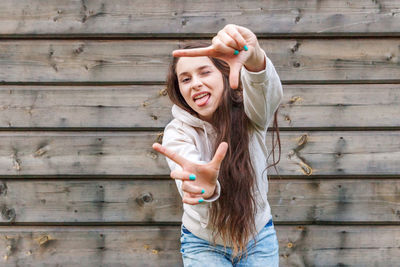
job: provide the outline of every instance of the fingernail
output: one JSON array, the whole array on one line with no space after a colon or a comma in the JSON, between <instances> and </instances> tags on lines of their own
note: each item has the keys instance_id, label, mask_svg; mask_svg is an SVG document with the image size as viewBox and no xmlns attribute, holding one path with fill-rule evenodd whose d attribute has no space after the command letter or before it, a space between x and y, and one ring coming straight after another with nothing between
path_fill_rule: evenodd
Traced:
<instances>
[{"instance_id":1,"label":"fingernail","mask_svg":"<svg viewBox=\"0 0 400 267\"><path fill-rule=\"evenodd\" d=\"M245 52L246 51L248 51L248 48L246 44L244 47Z\"/></svg>"},{"instance_id":2,"label":"fingernail","mask_svg":"<svg viewBox=\"0 0 400 267\"><path fill-rule=\"evenodd\" d=\"M195 180L196 178L197 177L193 174L190 174L189 179L191 180Z\"/></svg>"},{"instance_id":3,"label":"fingernail","mask_svg":"<svg viewBox=\"0 0 400 267\"><path fill-rule=\"evenodd\" d=\"M199 199L199 203L202 203L204 200L203 199Z\"/></svg>"},{"instance_id":4,"label":"fingernail","mask_svg":"<svg viewBox=\"0 0 400 267\"><path fill-rule=\"evenodd\" d=\"M206 190L202 189L201 194L205 193L205 191Z\"/></svg>"},{"instance_id":5,"label":"fingernail","mask_svg":"<svg viewBox=\"0 0 400 267\"><path fill-rule=\"evenodd\" d=\"M239 53L239 51L237 50L235 50L234 55L238 55Z\"/></svg>"}]
</instances>

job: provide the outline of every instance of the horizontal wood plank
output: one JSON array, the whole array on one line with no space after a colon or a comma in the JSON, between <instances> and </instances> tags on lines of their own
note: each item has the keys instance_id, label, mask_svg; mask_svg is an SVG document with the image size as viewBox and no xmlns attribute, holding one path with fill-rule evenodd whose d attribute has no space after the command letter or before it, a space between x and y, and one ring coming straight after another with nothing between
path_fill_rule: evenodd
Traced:
<instances>
[{"instance_id":1,"label":"horizontal wood plank","mask_svg":"<svg viewBox=\"0 0 400 267\"><path fill-rule=\"evenodd\" d=\"M60 132L38 131L27 132L17 131L8 131L0 133L0 175L8 175L16 177L23 177L27 175L77 176L120 175L129 176L136 175L169 175L170 171L168 167L164 156L152 150L152 143L162 140L162 132L121 132L117 131L105 132ZM308 176L313 175L398 175L400 171L399 161L400 157L400 131L281 131L281 158L277 168L280 175ZM267 148L271 151L271 132L268 132L266 139ZM275 154L278 161L279 148L275 147ZM269 174L276 174L275 170L271 167ZM268 164L273 163L270 156Z\"/></svg>"},{"instance_id":2,"label":"horizontal wood plank","mask_svg":"<svg viewBox=\"0 0 400 267\"><path fill-rule=\"evenodd\" d=\"M171 119L171 109L172 105L162 85L140 85L104 86L21 86L0 86L0 126L5 128L16 127L43 128L41 127L56 128L102 128L147 128L164 127Z\"/></svg>"},{"instance_id":3,"label":"horizontal wood plank","mask_svg":"<svg viewBox=\"0 0 400 267\"><path fill-rule=\"evenodd\" d=\"M0 81L14 83L48 82L55 83L71 82L92 83L136 83L165 82L168 64L172 57L171 53L183 41L173 40L16 40L7 40L0 43ZM353 82L361 83L380 82L400 82L400 52L398 48L400 44L400 38L373 38L365 39L260 39L260 44L274 64L282 82L308 82L312 83Z\"/></svg>"},{"instance_id":4,"label":"horizontal wood plank","mask_svg":"<svg viewBox=\"0 0 400 267\"><path fill-rule=\"evenodd\" d=\"M278 0L262 1L242 1L233 3L229 1L195 1L187 2L183 0L158 0L154 1L136 0L115 0L111 2L103 0L83 1L65 1L61 0L51 1L43 5L39 0L2 0L0 4L1 13L3 18L0 22L0 34L7 35L67 35L108 36L112 35L121 36L192 36L198 34L206 34L215 33L227 24L232 23L251 28L255 32L270 35L302 34L307 35L351 35L385 34L399 35L400 14L398 1L394 0L366 1L346 1L342 0L314 1L282 1Z\"/></svg>"},{"instance_id":5,"label":"horizontal wood plank","mask_svg":"<svg viewBox=\"0 0 400 267\"><path fill-rule=\"evenodd\" d=\"M179 236L179 227L173 227L92 227L61 227L0 227L0 250L2 251L1 266L36 266L40 265L51 266L57 265L62 266L146 266L179 266L181 262Z\"/></svg>"},{"instance_id":6,"label":"horizontal wood plank","mask_svg":"<svg viewBox=\"0 0 400 267\"><path fill-rule=\"evenodd\" d=\"M3 251L1 262L2 266L13 266L17 265L31 266L44 265L81 266L130 266L132 262L137 266L182 266L180 250L180 231L179 226L154 226L134 227L130 226L110 227L38 227L0 227L0 250ZM396 266L400 253L400 241L398 237L399 226L335 226L301 225L289 226L275 225L279 244L280 266L342 266L346 265L357 266Z\"/></svg>"},{"instance_id":7,"label":"horizontal wood plank","mask_svg":"<svg viewBox=\"0 0 400 267\"><path fill-rule=\"evenodd\" d=\"M32 86L4 85L0 87L0 127L8 129L16 127L29 128L140 128L164 127L172 118L171 109L172 105L165 91L165 85L136 85L102 86ZM278 124L280 128L323 127L400 127L400 84L365 84L295 85L287 84L283 86L284 96L278 114Z\"/></svg>"},{"instance_id":8,"label":"horizontal wood plank","mask_svg":"<svg viewBox=\"0 0 400 267\"><path fill-rule=\"evenodd\" d=\"M0 191L1 223L71 223L75 224L88 223L175 223L181 221L182 213L182 201L173 179L158 180L149 179L137 180L114 179L106 180L61 180L33 180L0 180ZM271 207L274 221L290 223L300 222L359 223L400 223L400 179L385 179L377 177L376 179L270 179L267 197Z\"/></svg>"}]
</instances>

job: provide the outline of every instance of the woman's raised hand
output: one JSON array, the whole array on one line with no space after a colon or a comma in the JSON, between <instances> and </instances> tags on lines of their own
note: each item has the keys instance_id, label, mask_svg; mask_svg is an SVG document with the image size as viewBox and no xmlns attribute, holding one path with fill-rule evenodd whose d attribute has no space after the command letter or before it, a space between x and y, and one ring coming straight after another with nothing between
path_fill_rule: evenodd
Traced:
<instances>
[{"instance_id":1,"label":"woman's raised hand","mask_svg":"<svg viewBox=\"0 0 400 267\"><path fill-rule=\"evenodd\" d=\"M208 56L218 58L226 62L230 67L229 83L232 89L238 88L239 82L239 76L240 70L243 65L250 71L259 71L264 69L264 55L261 51L256 35L251 31L244 27L232 24L228 24L221 30L218 33L212 40L212 44L208 47L203 48L185 49L173 50L173 57L185 57Z\"/></svg>"},{"instance_id":2,"label":"woman's raised hand","mask_svg":"<svg viewBox=\"0 0 400 267\"><path fill-rule=\"evenodd\" d=\"M203 199L210 198L214 193L217 181L217 179L221 163L225 156L229 145L225 142L222 142L217 149L213 158L208 164L196 164L184 158L176 153L157 143L153 143L153 149L171 159L182 167L182 171L175 170L171 172L170 176L174 179L178 179L182 180L182 189L184 194L182 202L193 205L201 203ZM191 179L195 176L195 180ZM205 193L202 193L203 189Z\"/></svg>"}]
</instances>

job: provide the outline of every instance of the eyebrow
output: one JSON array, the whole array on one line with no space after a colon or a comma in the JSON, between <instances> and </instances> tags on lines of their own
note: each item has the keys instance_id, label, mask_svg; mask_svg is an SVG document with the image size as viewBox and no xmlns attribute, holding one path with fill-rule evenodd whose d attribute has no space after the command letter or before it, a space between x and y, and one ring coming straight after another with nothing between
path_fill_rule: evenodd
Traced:
<instances>
[{"instance_id":1,"label":"eyebrow","mask_svg":"<svg viewBox=\"0 0 400 267\"><path fill-rule=\"evenodd\" d=\"M212 67L209 65L205 65L198 67L196 70L198 71L203 69L207 67ZM183 75L190 74L187 72L183 72L179 74L178 77L182 76Z\"/></svg>"}]
</instances>

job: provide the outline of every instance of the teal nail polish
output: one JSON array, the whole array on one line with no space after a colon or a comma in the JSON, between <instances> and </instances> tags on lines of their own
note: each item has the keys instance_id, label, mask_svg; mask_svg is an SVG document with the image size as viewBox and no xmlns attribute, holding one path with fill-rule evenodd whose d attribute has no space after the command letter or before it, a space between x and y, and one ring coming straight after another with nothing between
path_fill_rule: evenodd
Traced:
<instances>
[{"instance_id":1,"label":"teal nail polish","mask_svg":"<svg viewBox=\"0 0 400 267\"><path fill-rule=\"evenodd\" d=\"M239 53L239 51L237 50L235 50L234 55L238 55Z\"/></svg>"},{"instance_id":2,"label":"teal nail polish","mask_svg":"<svg viewBox=\"0 0 400 267\"><path fill-rule=\"evenodd\" d=\"M248 48L246 44L244 47L245 52L246 51L248 51Z\"/></svg>"},{"instance_id":3,"label":"teal nail polish","mask_svg":"<svg viewBox=\"0 0 400 267\"><path fill-rule=\"evenodd\" d=\"M203 199L199 199L199 203L202 203L204 200Z\"/></svg>"},{"instance_id":4,"label":"teal nail polish","mask_svg":"<svg viewBox=\"0 0 400 267\"><path fill-rule=\"evenodd\" d=\"M195 180L196 178L197 177L193 174L190 174L189 179L191 180Z\"/></svg>"},{"instance_id":5,"label":"teal nail polish","mask_svg":"<svg viewBox=\"0 0 400 267\"><path fill-rule=\"evenodd\" d=\"M203 190L202 188L201 194L204 194L205 192L204 188Z\"/></svg>"}]
</instances>

